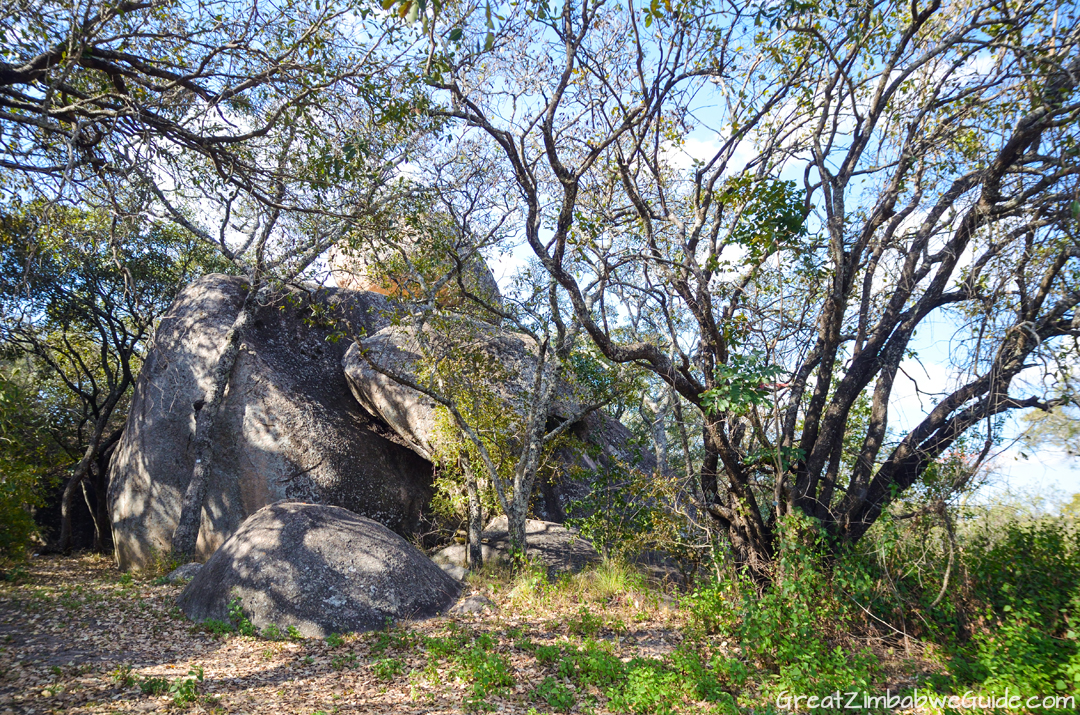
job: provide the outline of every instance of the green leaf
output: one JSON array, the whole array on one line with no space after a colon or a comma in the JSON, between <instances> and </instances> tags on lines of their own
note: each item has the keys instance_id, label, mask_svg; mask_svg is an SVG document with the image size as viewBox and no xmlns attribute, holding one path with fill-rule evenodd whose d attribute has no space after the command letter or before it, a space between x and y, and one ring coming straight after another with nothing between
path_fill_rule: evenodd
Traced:
<instances>
[{"instance_id":1,"label":"green leaf","mask_svg":"<svg viewBox=\"0 0 1080 715\"><path fill-rule=\"evenodd\" d=\"M494 35L492 32L488 32L485 38L484 49L488 51L492 50L494 43Z\"/></svg>"},{"instance_id":2,"label":"green leaf","mask_svg":"<svg viewBox=\"0 0 1080 715\"><path fill-rule=\"evenodd\" d=\"M449 35L449 40L452 42L458 42L462 37L463 33L463 29L459 27L454 27L451 31Z\"/></svg>"}]
</instances>

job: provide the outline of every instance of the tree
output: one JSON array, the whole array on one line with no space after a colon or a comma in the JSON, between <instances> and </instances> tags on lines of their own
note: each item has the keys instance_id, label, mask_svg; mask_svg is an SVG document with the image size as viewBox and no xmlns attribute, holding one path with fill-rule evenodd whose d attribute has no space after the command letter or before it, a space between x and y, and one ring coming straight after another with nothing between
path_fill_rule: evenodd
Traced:
<instances>
[{"instance_id":1,"label":"tree","mask_svg":"<svg viewBox=\"0 0 1080 715\"><path fill-rule=\"evenodd\" d=\"M388 226L389 234L367 242L391 248L387 253L367 256L366 269L392 286L397 299L396 326L371 337L352 334L367 365L376 372L429 398L441 408L445 423L432 458L464 474L468 499L469 561L475 568L482 564L480 482L489 484L508 519L511 551L522 554L526 551L525 526L536 482L543 463L572 426L608 401L575 377L574 347L579 327L574 321L565 322L552 281L530 286L515 300L487 293L470 278L470 267L504 222L496 213L481 219L474 213L449 204L417 214L405 237ZM501 365L498 343L508 336L522 340L528 355L520 365ZM550 416L557 399L570 399L577 412L553 424ZM516 377L531 383L517 394L508 386ZM522 376L507 374L512 368L526 371Z\"/></svg>"},{"instance_id":2,"label":"tree","mask_svg":"<svg viewBox=\"0 0 1080 715\"><path fill-rule=\"evenodd\" d=\"M252 0L197 1L151 0L111 3L89 0L77 3L17 1L6 5L0 16L5 38L0 64L0 125L4 138L1 165L6 189L65 195L74 200L106 199L117 182L131 181L137 173L170 178L173 190L220 184L278 209L296 203L288 165L274 160L285 136L300 137L321 151L326 164L364 154L371 149L358 123L363 105L391 115L409 109L407 92L398 105L387 100L388 93L402 89L397 76L373 71L385 48L392 55L393 29L365 22L370 11L348 2L307 3ZM351 129L351 144L341 140Z\"/></svg>"},{"instance_id":3,"label":"tree","mask_svg":"<svg viewBox=\"0 0 1080 715\"><path fill-rule=\"evenodd\" d=\"M1062 505L1060 509L1061 515L1069 519L1075 520L1080 518L1080 494L1073 494L1069 502Z\"/></svg>"},{"instance_id":4,"label":"tree","mask_svg":"<svg viewBox=\"0 0 1080 715\"><path fill-rule=\"evenodd\" d=\"M125 405L157 318L169 305L175 292L197 273L213 265L214 255L184 232L167 225L112 221L103 214L32 204L23 207L22 213L0 216L0 274L3 278L0 294L0 345L8 359L28 361L32 373L25 373L36 391L35 402L45 397L53 413L47 418L58 434L56 442L73 456L61 501L61 530L54 545L61 551L70 549L73 500L81 488L95 526L94 549L104 552L110 533L106 494L108 457L122 434ZM93 501L87 492L87 483L92 484Z\"/></svg>"},{"instance_id":5,"label":"tree","mask_svg":"<svg viewBox=\"0 0 1080 715\"><path fill-rule=\"evenodd\" d=\"M794 510L813 516L827 531L835 548L859 539L897 495L910 488L964 433L977 432L983 458L995 443L995 417L1015 410L1052 407L1061 398L1041 394L1031 372L1052 373L1075 357L1077 280L1079 22L1072 4L1032 2L1015 7L973 0L943 3L791 4L748 11L722 3L685 2L639 9L586 0L552 8L548 3L508 6L498 28L469 4L441 14L449 29L430 66L439 115L483 136L500 153L519 201L520 231L547 273L558 283L583 330L610 361L641 365L663 379L702 417L704 457L698 476L706 508L728 536L736 559L762 575L772 557L779 520ZM889 433L889 402L916 329L943 315L954 325L952 380L925 418L902 434ZM695 126L709 129L715 143L707 155L682 170L677 156ZM854 436L851 412L860 400L869 400L869 416ZM647 315L648 325L629 331L626 314ZM858 444L847 468L843 446Z\"/></svg>"}]
</instances>

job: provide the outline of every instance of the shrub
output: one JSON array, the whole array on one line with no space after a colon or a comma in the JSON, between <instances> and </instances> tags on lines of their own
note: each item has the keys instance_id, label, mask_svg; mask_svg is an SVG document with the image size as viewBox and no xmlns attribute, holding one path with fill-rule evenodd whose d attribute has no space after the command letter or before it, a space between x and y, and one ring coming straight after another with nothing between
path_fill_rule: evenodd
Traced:
<instances>
[{"instance_id":1,"label":"shrub","mask_svg":"<svg viewBox=\"0 0 1080 715\"><path fill-rule=\"evenodd\" d=\"M233 598L228 605L228 613L230 621L236 628L240 635L251 637L258 635L258 630L244 614L242 605L239 598Z\"/></svg>"},{"instance_id":2,"label":"shrub","mask_svg":"<svg viewBox=\"0 0 1080 715\"><path fill-rule=\"evenodd\" d=\"M475 635L452 628L447 637L427 637L422 640L429 659L429 669L436 671L440 661L445 660L451 664L453 672L471 685L469 693L465 698L464 705L467 710L481 710L487 708L486 699L489 694L508 688L514 684L509 661L505 656L495 650L496 642L490 634Z\"/></svg>"},{"instance_id":3,"label":"shrub","mask_svg":"<svg viewBox=\"0 0 1080 715\"><path fill-rule=\"evenodd\" d=\"M976 623L971 641L956 648L953 665L959 680L980 684L989 693L1001 693L1008 687L1012 692L1059 693L1080 696L1080 533L1059 519L1047 518L1028 523L1010 522L993 534L979 534L967 546L967 566L970 584L970 597L978 610L970 619Z\"/></svg>"},{"instance_id":4,"label":"shrub","mask_svg":"<svg viewBox=\"0 0 1080 715\"><path fill-rule=\"evenodd\" d=\"M182 706L194 702L197 698L198 685L203 681L204 673L202 667L193 667L188 674L189 678L179 678L175 679L169 684L168 693L172 698L174 703L178 706Z\"/></svg>"},{"instance_id":5,"label":"shrub","mask_svg":"<svg viewBox=\"0 0 1080 715\"><path fill-rule=\"evenodd\" d=\"M814 522L804 517L789 517L780 530L772 584L761 587L744 574L732 574L727 580L701 587L685 600L697 632L716 633L741 644L746 665L765 674L763 691L767 694L782 691L809 693L858 690L869 691L879 671L878 660L868 650L858 649L846 635L857 619L847 594L866 574L851 561L830 570L825 567L826 541Z\"/></svg>"},{"instance_id":6,"label":"shrub","mask_svg":"<svg viewBox=\"0 0 1080 715\"><path fill-rule=\"evenodd\" d=\"M639 714L654 713L661 715L685 710L684 705L687 701L717 703L723 713L738 713L734 697L721 681L725 672L720 666L720 658L710 665L703 662L699 651L700 643L688 643L678 649L667 659L636 658L625 663L613 653L610 644L589 640L582 646L537 646L534 651L538 662L554 674L534 690L534 697L543 700L556 710L566 711L574 706L577 699L574 691L561 684L565 679L575 684L578 693L601 693L608 701L608 711Z\"/></svg>"},{"instance_id":7,"label":"shrub","mask_svg":"<svg viewBox=\"0 0 1080 715\"><path fill-rule=\"evenodd\" d=\"M202 627L208 632L213 635L222 635L231 633L235 630L232 623L215 619L208 619L202 622Z\"/></svg>"},{"instance_id":8,"label":"shrub","mask_svg":"<svg viewBox=\"0 0 1080 715\"><path fill-rule=\"evenodd\" d=\"M0 560L11 558L21 559L39 534L32 515L33 509L44 504L46 493L59 482L59 469L67 460L57 446L47 430L49 423L33 385L21 369L2 368L0 372Z\"/></svg>"}]
</instances>

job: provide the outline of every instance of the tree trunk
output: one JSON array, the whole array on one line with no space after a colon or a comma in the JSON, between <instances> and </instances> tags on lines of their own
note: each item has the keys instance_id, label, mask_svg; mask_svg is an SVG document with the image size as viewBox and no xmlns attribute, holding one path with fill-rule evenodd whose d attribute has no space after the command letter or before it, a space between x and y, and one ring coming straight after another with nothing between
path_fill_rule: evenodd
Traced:
<instances>
[{"instance_id":1,"label":"tree trunk","mask_svg":"<svg viewBox=\"0 0 1080 715\"><path fill-rule=\"evenodd\" d=\"M71 532L71 520L75 491L88 476L92 461L99 456L100 451L113 446L120 436L122 429L112 433L103 445L101 438L114 410L116 405L131 383L127 372L119 384L113 386L112 390L99 412L91 438L82 458L66 485L61 502L61 533L56 547L59 552L66 553L70 550Z\"/></svg>"},{"instance_id":2,"label":"tree trunk","mask_svg":"<svg viewBox=\"0 0 1080 715\"><path fill-rule=\"evenodd\" d=\"M103 431L111 411L111 407L102 411L83 456L65 486L61 501L61 530L56 549L61 553L67 553L71 550L72 527L72 515L75 494L87 477L91 463L97 455ZM115 405L114 400L107 404Z\"/></svg>"},{"instance_id":3,"label":"tree trunk","mask_svg":"<svg viewBox=\"0 0 1080 715\"><path fill-rule=\"evenodd\" d=\"M511 498L506 506L511 557L514 562L523 561L527 553L526 520L545 441L545 430L555 392L555 386L561 374L563 355L554 355L555 364L550 366L545 364L544 348L542 348L536 371L532 401L529 406L529 412L523 439L523 449L515 467ZM566 339L560 349L568 354L573 342Z\"/></svg>"},{"instance_id":4,"label":"tree trunk","mask_svg":"<svg viewBox=\"0 0 1080 715\"><path fill-rule=\"evenodd\" d=\"M96 468L90 471L94 501L93 505L88 502L95 529L93 549L95 553L106 554L112 552L111 523L108 505L108 472L112 456L122 432L122 428L114 432L101 446L96 462ZM84 497L86 490L84 479Z\"/></svg>"},{"instance_id":5,"label":"tree trunk","mask_svg":"<svg viewBox=\"0 0 1080 715\"><path fill-rule=\"evenodd\" d=\"M529 499L525 497L520 499L516 493L508 511L508 532L510 543L511 559L516 562L525 557L527 549L526 532L526 522Z\"/></svg>"},{"instance_id":6,"label":"tree trunk","mask_svg":"<svg viewBox=\"0 0 1080 715\"><path fill-rule=\"evenodd\" d=\"M670 470L669 463L669 448L666 429L667 419L672 407L673 395L671 390L665 385L665 390L658 402L647 395L643 398L639 413L643 421L649 428L650 437L652 441L657 462L657 473L662 474L668 474Z\"/></svg>"},{"instance_id":7,"label":"tree trunk","mask_svg":"<svg viewBox=\"0 0 1080 715\"><path fill-rule=\"evenodd\" d=\"M474 571L483 567L482 540L483 519L482 506L476 477L472 470L468 468L467 461L462 459L461 463L465 468L468 503L467 552L466 562L469 568Z\"/></svg>"},{"instance_id":8,"label":"tree trunk","mask_svg":"<svg viewBox=\"0 0 1080 715\"><path fill-rule=\"evenodd\" d=\"M56 548L60 553L67 553L71 550L72 527L72 514L74 506L74 496L84 479L92 456L92 452L97 446L88 446L87 451L66 484L61 501L61 529Z\"/></svg>"},{"instance_id":9,"label":"tree trunk","mask_svg":"<svg viewBox=\"0 0 1080 715\"><path fill-rule=\"evenodd\" d=\"M225 338L225 344L214 371L213 382L204 400L193 405L196 414L195 447L195 465L181 505L180 515L172 537L172 553L186 560L194 556L202 519L202 510L212 466L214 428L216 419L240 350L242 333L251 323L255 312L257 285L253 284L249 288L239 312Z\"/></svg>"},{"instance_id":10,"label":"tree trunk","mask_svg":"<svg viewBox=\"0 0 1080 715\"><path fill-rule=\"evenodd\" d=\"M90 514L94 532L92 546L92 550L97 554L102 541L101 526L98 521L97 516L97 511L95 505L96 499L92 499L90 493L87 482L94 478L94 470L92 466L87 478L81 481L81 489L88 512Z\"/></svg>"}]
</instances>

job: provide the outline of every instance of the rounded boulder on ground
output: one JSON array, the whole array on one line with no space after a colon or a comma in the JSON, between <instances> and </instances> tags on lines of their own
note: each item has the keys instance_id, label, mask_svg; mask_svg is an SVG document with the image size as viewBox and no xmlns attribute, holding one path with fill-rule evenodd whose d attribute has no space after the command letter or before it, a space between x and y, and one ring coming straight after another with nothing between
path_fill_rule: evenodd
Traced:
<instances>
[{"instance_id":1,"label":"rounded boulder on ground","mask_svg":"<svg viewBox=\"0 0 1080 715\"><path fill-rule=\"evenodd\" d=\"M309 638L383 628L389 621L435 617L454 604L461 586L415 547L384 526L339 507L298 503L278 502L254 512L214 554L178 598L179 607L193 620L229 620L229 604L237 598L245 616L260 630L273 624L283 631L292 625Z\"/></svg>"},{"instance_id":2,"label":"rounded boulder on ground","mask_svg":"<svg viewBox=\"0 0 1080 715\"><path fill-rule=\"evenodd\" d=\"M577 572L589 566L598 564L602 559L591 543L579 535L577 531L556 523L530 519L526 523L527 556L545 567L551 575ZM494 562L509 563L511 559L508 520L504 514L491 520L482 534L482 555L485 563ZM466 567L466 546L462 544L452 544L435 553L431 559L444 569Z\"/></svg>"}]
</instances>

